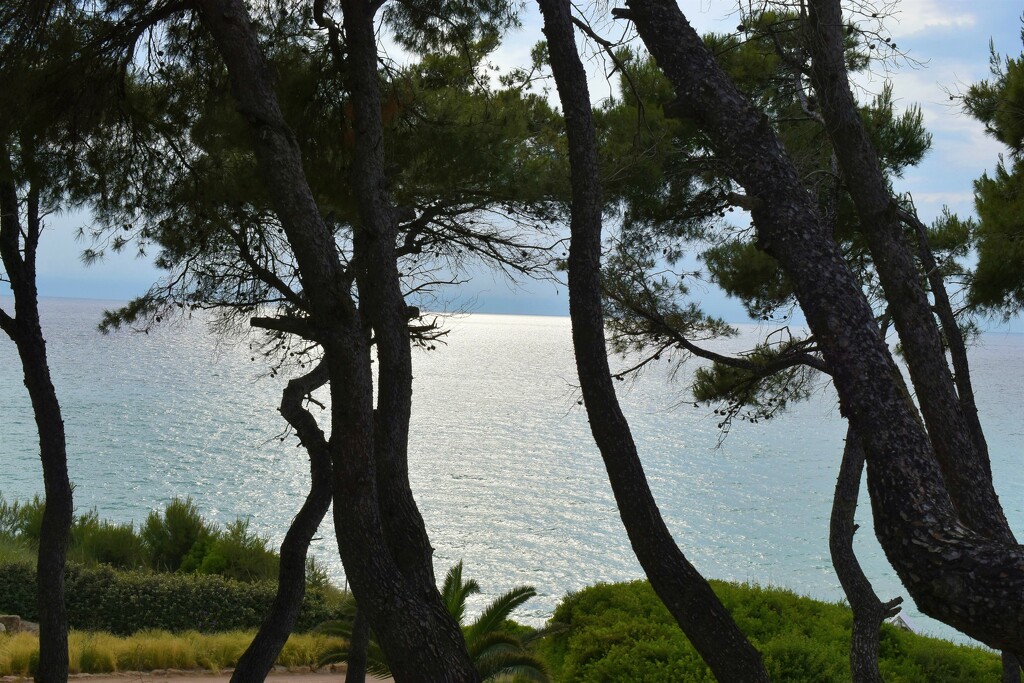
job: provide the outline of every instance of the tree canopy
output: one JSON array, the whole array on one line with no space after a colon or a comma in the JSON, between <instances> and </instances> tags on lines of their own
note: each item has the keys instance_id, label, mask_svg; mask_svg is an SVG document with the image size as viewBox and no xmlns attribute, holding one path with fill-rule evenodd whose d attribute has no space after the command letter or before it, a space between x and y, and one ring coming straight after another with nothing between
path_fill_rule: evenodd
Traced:
<instances>
[{"instance_id":1,"label":"tree canopy","mask_svg":"<svg viewBox=\"0 0 1024 683\"><path fill-rule=\"evenodd\" d=\"M1024 58L1000 57L992 46L990 63L992 78L972 85L962 96L962 103L966 111L985 125L987 132L1007 147L1008 158L1000 158L992 174L985 173L975 183L975 204L978 216L978 222L954 220L950 221L977 250L977 265L970 280L969 302L983 311L1001 315L1008 319L1019 312L1024 304L1024 280L1022 276L1024 226L1021 221L1024 192L1024 64Z\"/></svg>"}]
</instances>

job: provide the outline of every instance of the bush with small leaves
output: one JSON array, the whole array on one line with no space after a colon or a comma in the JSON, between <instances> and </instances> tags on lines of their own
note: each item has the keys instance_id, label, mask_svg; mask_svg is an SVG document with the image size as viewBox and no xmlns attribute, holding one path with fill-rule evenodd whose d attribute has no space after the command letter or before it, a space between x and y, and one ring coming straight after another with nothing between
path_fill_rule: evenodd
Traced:
<instances>
[{"instance_id":1,"label":"bush with small leaves","mask_svg":"<svg viewBox=\"0 0 1024 683\"><path fill-rule=\"evenodd\" d=\"M547 660L556 680L579 683L613 680L713 683L713 676L646 581L617 584L599 584L565 596L551 619L568 627L539 642L540 654ZM852 617L848 607L798 596L790 591L712 581L712 586L743 632L758 646L772 680L814 683L850 681L849 652ZM927 682L964 683L982 680L1000 680L1000 658L991 651L918 635L885 625L882 632L880 669L888 683L923 683Z\"/></svg>"},{"instance_id":2,"label":"bush with small leaves","mask_svg":"<svg viewBox=\"0 0 1024 683\"><path fill-rule=\"evenodd\" d=\"M18 537L37 544L40 536L45 503L37 493L31 501L24 502L16 501L8 503L0 493L0 535L11 537Z\"/></svg>"},{"instance_id":3,"label":"bush with small leaves","mask_svg":"<svg viewBox=\"0 0 1024 683\"><path fill-rule=\"evenodd\" d=\"M69 562L66 572L66 605L70 627L78 630L101 631L124 635L148 629L162 629L174 632L190 631L213 632L237 629L250 629L259 627L276 593L276 583L272 581L241 582L215 575L154 573L146 571L120 571L106 565L90 567ZM26 563L0 563L0 610L18 614L29 620L38 620L35 590L35 567ZM307 590L296 630L310 630L319 623L340 618L342 597L337 590L329 587L312 587Z\"/></svg>"},{"instance_id":4,"label":"bush with small leaves","mask_svg":"<svg viewBox=\"0 0 1024 683\"><path fill-rule=\"evenodd\" d=\"M249 531L249 520L236 520L213 539L198 568L201 573L216 574L240 581L272 580L277 578L280 561L278 556L270 547L269 540Z\"/></svg>"},{"instance_id":5,"label":"bush with small leaves","mask_svg":"<svg viewBox=\"0 0 1024 683\"><path fill-rule=\"evenodd\" d=\"M84 564L106 564L123 569L136 569L146 566L148 560L147 551L141 537L136 533L133 523L121 524L100 520L96 511L94 510L81 516L73 523L69 559Z\"/></svg>"},{"instance_id":6,"label":"bush with small leaves","mask_svg":"<svg viewBox=\"0 0 1024 683\"><path fill-rule=\"evenodd\" d=\"M151 512L141 530L142 539L150 555L150 564L155 570L177 571L198 543L201 548L211 541L214 531L201 516L191 498L181 499L176 497L167 506L163 515L155 511ZM198 568L205 551L197 557L192 556L193 569Z\"/></svg>"}]
</instances>

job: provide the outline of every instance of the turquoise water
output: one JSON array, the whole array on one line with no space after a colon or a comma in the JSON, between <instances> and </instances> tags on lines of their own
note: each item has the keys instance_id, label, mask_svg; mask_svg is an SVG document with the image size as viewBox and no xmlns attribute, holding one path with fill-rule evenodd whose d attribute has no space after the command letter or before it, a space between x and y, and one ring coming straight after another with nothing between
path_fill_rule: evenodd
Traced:
<instances>
[{"instance_id":1,"label":"turquoise water","mask_svg":"<svg viewBox=\"0 0 1024 683\"><path fill-rule=\"evenodd\" d=\"M577 392L567 318L475 315L447 320L451 333L437 351L416 353L410 476L434 544L439 573L460 559L485 590L476 605L516 584L531 584L540 592L521 615L529 621L543 621L563 594L589 584L642 576L626 540ZM51 363L67 426L70 470L79 511L95 507L104 518L137 522L175 496L191 496L206 518L223 522L247 516L254 528L279 543L308 486L307 459L293 437L279 438L285 426L276 409L287 376L271 377L246 338L217 337L200 319L178 323L147 334L99 335L94 329L104 302L53 299L42 304ZM814 597L838 601L843 596L828 557L827 532L832 492L845 430L830 386L822 383L810 401L774 421L736 424L723 442L712 410L689 403L686 379L693 366L677 369L664 362L635 381L618 384L653 489L672 532L688 557L706 576L784 586ZM988 334L973 352L973 370L983 422L990 442L997 488L1015 531L1024 536L1021 401L1024 396L1024 335ZM10 501L42 491L34 424L12 343L0 338L1 491ZM861 559L883 599L903 593L874 540L865 504L857 544ZM313 549L340 584L344 580L328 519ZM907 611L920 629L952 638L952 631L918 614L911 604ZM719 350L737 350L763 330L752 326Z\"/></svg>"}]
</instances>

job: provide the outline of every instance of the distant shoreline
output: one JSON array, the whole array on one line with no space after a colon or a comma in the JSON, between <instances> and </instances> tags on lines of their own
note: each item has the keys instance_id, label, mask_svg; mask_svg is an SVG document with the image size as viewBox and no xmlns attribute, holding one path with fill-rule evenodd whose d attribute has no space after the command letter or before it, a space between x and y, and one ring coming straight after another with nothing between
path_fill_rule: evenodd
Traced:
<instances>
[{"instance_id":1,"label":"distant shoreline","mask_svg":"<svg viewBox=\"0 0 1024 683\"><path fill-rule=\"evenodd\" d=\"M423 315L448 316L454 318L461 318L471 316L512 317L555 319L569 319L568 313L530 312L474 311L449 311L445 312L429 311L424 311ZM1005 323L1001 322L982 327L982 336L987 337L997 335L1024 335L1024 319L1015 319ZM111 305L122 305L128 303L128 299L114 299L91 297L52 296L39 296L40 302L62 302L93 303ZM749 319L744 321L726 320L727 325L759 327L766 324L759 321ZM0 293L0 306L4 306L5 302L13 301L12 295ZM806 325L801 321L790 323L794 327L801 330L806 330ZM1021 328L1018 332L1011 328L1018 324Z\"/></svg>"}]
</instances>

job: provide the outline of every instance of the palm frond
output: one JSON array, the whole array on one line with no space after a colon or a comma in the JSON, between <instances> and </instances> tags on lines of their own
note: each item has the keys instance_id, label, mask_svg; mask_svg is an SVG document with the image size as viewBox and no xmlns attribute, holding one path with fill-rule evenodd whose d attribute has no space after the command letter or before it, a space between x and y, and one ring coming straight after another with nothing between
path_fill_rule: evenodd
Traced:
<instances>
[{"instance_id":1,"label":"palm frond","mask_svg":"<svg viewBox=\"0 0 1024 683\"><path fill-rule=\"evenodd\" d=\"M502 652L483 658L476 662L478 673L483 681L533 681L539 683L546 683L550 680L544 663L529 653L521 652Z\"/></svg>"},{"instance_id":2,"label":"palm frond","mask_svg":"<svg viewBox=\"0 0 1024 683\"><path fill-rule=\"evenodd\" d=\"M351 638L353 626L353 621L346 619L337 619L323 622L317 626L315 630L325 635L339 637L347 639Z\"/></svg>"},{"instance_id":3,"label":"palm frond","mask_svg":"<svg viewBox=\"0 0 1024 683\"><path fill-rule=\"evenodd\" d=\"M531 586L521 586L512 589L494 600L467 629L466 634L467 641L477 638L484 634L499 630L503 622L507 620L512 611L537 594L535 589Z\"/></svg>"},{"instance_id":4,"label":"palm frond","mask_svg":"<svg viewBox=\"0 0 1024 683\"><path fill-rule=\"evenodd\" d=\"M343 638L347 641L344 645L327 651L319 660L318 666L344 662L348 662L350 654L350 642L353 634L356 606L354 600L342 606L343 618L324 622L317 626L316 631L331 636ZM391 673L382 650L374 638L371 631L366 653L367 661L367 672L379 677L390 677Z\"/></svg>"},{"instance_id":5,"label":"palm frond","mask_svg":"<svg viewBox=\"0 0 1024 683\"><path fill-rule=\"evenodd\" d=\"M392 672L383 658L383 654L378 648L375 655L371 656L369 650L366 669L367 673L379 678L392 678Z\"/></svg>"},{"instance_id":6,"label":"palm frond","mask_svg":"<svg viewBox=\"0 0 1024 683\"><path fill-rule=\"evenodd\" d=\"M479 635L471 640L467 638L467 647L471 658L475 661L499 652L517 652L523 650L523 644L517 637L505 632L496 631Z\"/></svg>"},{"instance_id":7,"label":"palm frond","mask_svg":"<svg viewBox=\"0 0 1024 683\"><path fill-rule=\"evenodd\" d=\"M367 647L367 672L375 676L383 678L391 677L391 672L386 662L383 651L372 638ZM316 666L321 667L325 665L348 662L350 654L349 644L347 643L343 646L327 650L318 662Z\"/></svg>"},{"instance_id":8,"label":"palm frond","mask_svg":"<svg viewBox=\"0 0 1024 683\"><path fill-rule=\"evenodd\" d=\"M463 572L463 561L459 562L451 567L447 573L442 588L441 595L449 612L458 624L462 625L465 614L466 599L470 595L480 592L479 584L473 579L463 582L462 576Z\"/></svg>"},{"instance_id":9,"label":"palm frond","mask_svg":"<svg viewBox=\"0 0 1024 683\"><path fill-rule=\"evenodd\" d=\"M529 634L523 639L503 631L502 627L512 612L536 594L532 586L521 586L501 595L485 608L478 618L464 630L468 650L483 680L496 682L537 681L545 683L549 680L543 663L524 649L524 643L566 629L564 625L556 624ZM464 580L462 561L449 568L440 591L441 597L452 616L461 626L464 620L467 596L481 592L476 580ZM340 619L322 623L317 629L320 633L351 639L354 623L355 604L353 600L351 614L346 614ZM391 674L378 643L371 637L367 652L367 672L386 678ZM319 663L324 664L347 662L350 652L347 644L326 653Z\"/></svg>"}]
</instances>

